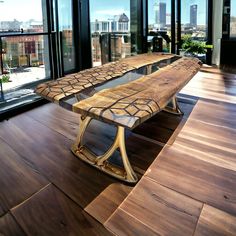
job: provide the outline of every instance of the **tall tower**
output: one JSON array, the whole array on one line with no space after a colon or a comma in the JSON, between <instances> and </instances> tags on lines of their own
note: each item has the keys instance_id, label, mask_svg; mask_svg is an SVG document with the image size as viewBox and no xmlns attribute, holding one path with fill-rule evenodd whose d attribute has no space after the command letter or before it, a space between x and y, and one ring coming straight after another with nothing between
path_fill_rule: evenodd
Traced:
<instances>
[{"instance_id":1,"label":"tall tower","mask_svg":"<svg viewBox=\"0 0 236 236\"><path fill-rule=\"evenodd\" d=\"M159 18L158 20L159 16L158 18L159 14L159 6L158 1L156 1L153 6L154 8L154 12L155 22L154 22L157 26L159 23Z\"/></svg>"},{"instance_id":2,"label":"tall tower","mask_svg":"<svg viewBox=\"0 0 236 236\"><path fill-rule=\"evenodd\" d=\"M166 25L166 3L162 2L160 2L159 7L159 12L160 16L159 14L160 20L160 28L164 28Z\"/></svg>"},{"instance_id":3,"label":"tall tower","mask_svg":"<svg viewBox=\"0 0 236 236\"><path fill-rule=\"evenodd\" d=\"M164 28L166 25L166 4L167 3L163 2L156 1L154 4L154 9L155 25L156 25L158 29Z\"/></svg>"},{"instance_id":4,"label":"tall tower","mask_svg":"<svg viewBox=\"0 0 236 236\"><path fill-rule=\"evenodd\" d=\"M190 25L194 27L198 26L197 25L197 4L193 4L195 5L190 5Z\"/></svg>"}]
</instances>

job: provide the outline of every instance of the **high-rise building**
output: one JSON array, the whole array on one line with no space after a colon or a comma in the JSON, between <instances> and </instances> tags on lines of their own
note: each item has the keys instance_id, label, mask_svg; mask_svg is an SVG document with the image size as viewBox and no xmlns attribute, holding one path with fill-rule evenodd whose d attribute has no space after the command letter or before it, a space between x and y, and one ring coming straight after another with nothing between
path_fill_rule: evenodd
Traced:
<instances>
[{"instance_id":1,"label":"high-rise building","mask_svg":"<svg viewBox=\"0 0 236 236\"><path fill-rule=\"evenodd\" d=\"M195 5L191 5L190 8L190 25L194 27L198 26L197 25L197 4L193 4Z\"/></svg>"},{"instance_id":2,"label":"high-rise building","mask_svg":"<svg viewBox=\"0 0 236 236\"><path fill-rule=\"evenodd\" d=\"M166 25L166 3L162 2L155 2L154 5L154 9L155 21L155 25L160 29L165 27Z\"/></svg>"},{"instance_id":3,"label":"high-rise building","mask_svg":"<svg viewBox=\"0 0 236 236\"><path fill-rule=\"evenodd\" d=\"M129 20L128 16L124 13L120 15L115 15L114 17L107 20L108 21L103 21L95 20L95 22L91 22L91 32L129 32L130 28L129 24Z\"/></svg>"},{"instance_id":4,"label":"high-rise building","mask_svg":"<svg viewBox=\"0 0 236 236\"><path fill-rule=\"evenodd\" d=\"M165 27L166 25L166 3L161 2L159 5L160 13L160 24L161 28Z\"/></svg>"}]
</instances>

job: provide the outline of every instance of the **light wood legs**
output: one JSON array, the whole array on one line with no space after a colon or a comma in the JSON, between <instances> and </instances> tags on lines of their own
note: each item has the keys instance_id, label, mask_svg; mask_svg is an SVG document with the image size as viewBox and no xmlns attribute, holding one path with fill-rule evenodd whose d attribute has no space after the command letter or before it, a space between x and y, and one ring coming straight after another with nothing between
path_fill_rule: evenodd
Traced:
<instances>
[{"instance_id":1,"label":"light wood legs","mask_svg":"<svg viewBox=\"0 0 236 236\"><path fill-rule=\"evenodd\" d=\"M126 152L125 139L125 128L121 126L117 126L117 133L112 145L110 147L103 155L99 156L95 155L93 152L83 145L83 136L85 132L87 127L92 119L93 118L87 117L85 118L81 118L81 121L78 135L75 143L71 149L74 154L79 158L95 167L112 176L122 180L126 182L133 183L137 183L138 179L132 168L130 163ZM119 147L120 154L124 168L119 167L112 164L108 162L109 159L112 155Z\"/></svg>"},{"instance_id":2,"label":"light wood legs","mask_svg":"<svg viewBox=\"0 0 236 236\"><path fill-rule=\"evenodd\" d=\"M182 115L184 114L181 110L179 106L177 101L177 97L175 96L171 99L171 103L172 107L168 106L165 107L164 111L175 115Z\"/></svg>"}]
</instances>

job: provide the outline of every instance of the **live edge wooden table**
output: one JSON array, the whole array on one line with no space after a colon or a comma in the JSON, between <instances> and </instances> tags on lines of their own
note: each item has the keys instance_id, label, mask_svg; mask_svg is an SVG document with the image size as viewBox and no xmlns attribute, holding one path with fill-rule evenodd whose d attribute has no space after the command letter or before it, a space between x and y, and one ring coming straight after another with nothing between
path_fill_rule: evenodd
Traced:
<instances>
[{"instance_id":1,"label":"live edge wooden table","mask_svg":"<svg viewBox=\"0 0 236 236\"><path fill-rule=\"evenodd\" d=\"M125 137L125 129L133 129L162 110L178 115L182 115L177 102L176 95L200 69L201 63L197 58L181 57L173 54L153 53L151 54L142 54L82 71L59 79L55 81L40 84L36 89L36 93L53 102L67 109L80 114L80 124L77 138L71 149L75 156L112 176L127 182L134 183L138 180L137 176L133 170L126 152ZM83 139L86 129L89 125L92 119L95 119L109 124L116 127L116 135L110 148L101 155L97 155L84 144ZM122 165L118 166L109 160L113 153L119 148Z\"/></svg>"}]
</instances>

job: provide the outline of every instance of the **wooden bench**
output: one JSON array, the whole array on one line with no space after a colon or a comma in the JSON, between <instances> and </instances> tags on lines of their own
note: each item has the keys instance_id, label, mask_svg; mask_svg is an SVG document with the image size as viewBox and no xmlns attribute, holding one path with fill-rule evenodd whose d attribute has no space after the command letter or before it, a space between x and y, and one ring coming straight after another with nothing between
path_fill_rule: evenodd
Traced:
<instances>
[{"instance_id":1,"label":"wooden bench","mask_svg":"<svg viewBox=\"0 0 236 236\"><path fill-rule=\"evenodd\" d=\"M199 60L195 58L181 58L176 61L151 74L143 76L133 81L115 87L102 90L96 93L91 97L72 103L72 111L80 114L81 123L77 139L71 150L76 156L97 168L115 177L131 183L136 182L138 179L131 166L126 152L125 141L125 128L132 129L139 125L162 110L164 110L178 115L182 114L178 106L177 101L175 96L197 72L200 68L201 64ZM109 80L115 75L107 72L112 68L119 69L120 73L115 73L119 76L133 69L152 64L163 59L159 54L151 55L148 61L148 53L146 55L135 57L115 63L88 70L79 73L79 82L73 82L73 89L69 90L68 82L72 78L64 78L58 81L53 82L41 85L36 89L37 93L42 95L50 100L60 104L60 100L69 96L74 95L89 87L88 83L96 83L100 75L98 70L103 71L103 77ZM103 155L97 156L88 148L83 143L83 138L85 131L92 119L99 120L117 126L117 131L116 136L112 145ZM120 154L123 164L123 168L117 166L109 163L109 159L118 148L120 150ZM164 55L165 59L173 58L173 55ZM87 74L92 75L93 80L87 79ZM65 85L68 90L63 87L63 93L60 85ZM85 84L81 84L83 80L85 75L86 79ZM171 107L166 106L169 102L173 102ZM105 77L109 73L109 78ZM73 77L78 77L76 73ZM149 67L148 71L152 71Z\"/></svg>"}]
</instances>

